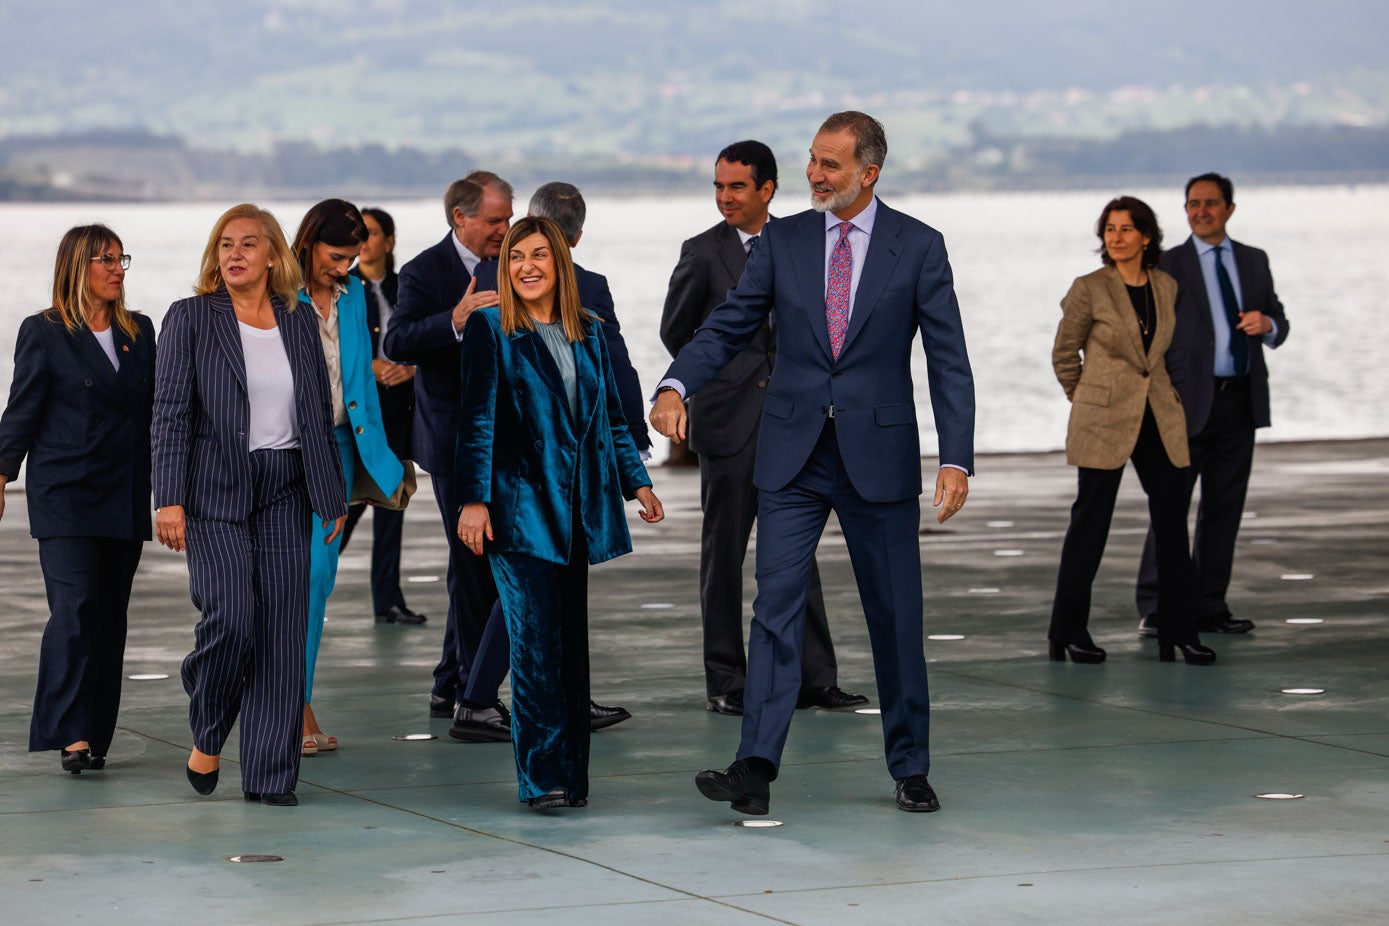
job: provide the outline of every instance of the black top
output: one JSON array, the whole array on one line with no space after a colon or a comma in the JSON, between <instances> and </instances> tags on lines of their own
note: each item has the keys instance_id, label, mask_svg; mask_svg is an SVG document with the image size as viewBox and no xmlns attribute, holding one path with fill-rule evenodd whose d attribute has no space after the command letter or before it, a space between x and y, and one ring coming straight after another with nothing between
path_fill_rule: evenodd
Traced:
<instances>
[{"instance_id":1,"label":"black top","mask_svg":"<svg viewBox=\"0 0 1389 926\"><path fill-rule=\"evenodd\" d=\"M1156 326L1156 305L1150 281L1141 286L1133 286L1125 284L1132 304L1137 315L1145 353L1150 349Z\"/></svg>"}]
</instances>

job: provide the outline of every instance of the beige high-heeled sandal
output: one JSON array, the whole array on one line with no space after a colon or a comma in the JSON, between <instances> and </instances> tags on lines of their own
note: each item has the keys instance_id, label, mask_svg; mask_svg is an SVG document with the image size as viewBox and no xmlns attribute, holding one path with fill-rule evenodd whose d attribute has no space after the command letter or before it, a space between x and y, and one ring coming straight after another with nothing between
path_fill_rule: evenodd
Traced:
<instances>
[{"instance_id":1,"label":"beige high-heeled sandal","mask_svg":"<svg viewBox=\"0 0 1389 926\"><path fill-rule=\"evenodd\" d=\"M316 745L319 752L328 752L335 751L338 747L338 741L336 737L321 732L310 735Z\"/></svg>"}]
</instances>

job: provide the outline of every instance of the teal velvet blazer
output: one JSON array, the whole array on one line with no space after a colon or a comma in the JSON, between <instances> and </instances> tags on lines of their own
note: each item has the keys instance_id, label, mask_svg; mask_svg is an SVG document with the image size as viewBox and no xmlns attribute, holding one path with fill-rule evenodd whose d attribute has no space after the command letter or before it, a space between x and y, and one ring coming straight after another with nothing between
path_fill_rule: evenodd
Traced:
<instances>
[{"instance_id":1,"label":"teal velvet blazer","mask_svg":"<svg viewBox=\"0 0 1389 926\"><path fill-rule=\"evenodd\" d=\"M487 552L520 553L553 563L569 563L574 524L582 526L590 563L597 564L631 551L623 499L633 499L638 488L651 484L623 415L605 341L595 321L588 325L585 339L574 345L579 414L573 421L556 364L538 333L523 330L509 336L502 332L498 307L475 310L465 326L462 348L462 412L456 445L455 504L488 503L494 539L486 545Z\"/></svg>"}]
</instances>

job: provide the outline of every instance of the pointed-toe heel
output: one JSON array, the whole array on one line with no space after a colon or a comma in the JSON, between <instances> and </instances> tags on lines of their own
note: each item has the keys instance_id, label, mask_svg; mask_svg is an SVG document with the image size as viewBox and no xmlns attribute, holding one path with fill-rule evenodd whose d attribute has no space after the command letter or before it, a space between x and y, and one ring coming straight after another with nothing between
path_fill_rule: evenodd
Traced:
<instances>
[{"instance_id":1,"label":"pointed-toe heel","mask_svg":"<svg viewBox=\"0 0 1389 926\"><path fill-rule=\"evenodd\" d=\"M1079 644L1064 644L1049 640L1049 657L1051 661L1065 661L1069 657L1072 662L1080 664L1099 664L1104 662L1106 658L1106 651L1093 645L1086 646Z\"/></svg>"},{"instance_id":2,"label":"pointed-toe heel","mask_svg":"<svg viewBox=\"0 0 1389 926\"><path fill-rule=\"evenodd\" d=\"M70 751L63 749L60 753L60 763L62 770L75 775L79 774L84 770L90 770L94 767L89 748Z\"/></svg>"},{"instance_id":3,"label":"pointed-toe heel","mask_svg":"<svg viewBox=\"0 0 1389 926\"><path fill-rule=\"evenodd\" d=\"M1160 644L1159 651L1159 659L1163 662L1175 662L1176 651L1181 651L1185 664L1202 666L1213 664L1217 658L1214 650L1199 644Z\"/></svg>"},{"instance_id":4,"label":"pointed-toe heel","mask_svg":"<svg viewBox=\"0 0 1389 926\"><path fill-rule=\"evenodd\" d=\"M189 783L197 793L204 796L212 794L215 790L218 782L218 769L203 773L196 772L191 767L187 767L186 772Z\"/></svg>"}]
</instances>

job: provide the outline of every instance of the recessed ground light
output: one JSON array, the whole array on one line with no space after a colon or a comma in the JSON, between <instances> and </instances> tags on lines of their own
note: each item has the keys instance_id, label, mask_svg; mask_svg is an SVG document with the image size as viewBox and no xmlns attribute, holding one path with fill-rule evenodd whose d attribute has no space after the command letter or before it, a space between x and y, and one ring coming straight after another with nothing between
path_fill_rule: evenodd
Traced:
<instances>
[{"instance_id":1,"label":"recessed ground light","mask_svg":"<svg viewBox=\"0 0 1389 926\"><path fill-rule=\"evenodd\" d=\"M1024 551L1019 549L1003 549L999 550L994 550L993 555L1001 557L1018 557L1024 555Z\"/></svg>"},{"instance_id":2,"label":"recessed ground light","mask_svg":"<svg viewBox=\"0 0 1389 926\"><path fill-rule=\"evenodd\" d=\"M1314 574L1304 573L1289 573L1287 574L1282 574L1280 578L1285 581L1304 581L1311 580L1314 578Z\"/></svg>"},{"instance_id":3,"label":"recessed ground light","mask_svg":"<svg viewBox=\"0 0 1389 926\"><path fill-rule=\"evenodd\" d=\"M261 854L247 854L229 857L228 861L234 863L250 863L279 862L284 860L282 856Z\"/></svg>"},{"instance_id":4,"label":"recessed ground light","mask_svg":"<svg viewBox=\"0 0 1389 926\"><path fill-rule=\"evenodd\" d=\"M1272 545L1281 543L1280 540L1273 538L1256 538L1249 541L1252 545Z\"/></svg>"},{"instance_id":5,"label":"recessed ground light","mask_svg":"<svg viewBox=\"0 0 1389 926\"><path fill-rule=\"evenodd\" d=\"M877 708L861 708L854 711L855 714L872 715L881 715L881 709Z\"/></svg>"},{"instance_id":6,"label":"recessed ground light","mask_svg":"<svg viewBox=\"0 0 1389 926\"><path fill-rule=\"evenodd\" d=\"M1258 512L1246 511L1242 513L1242 520L1253 520L1259 518Z\"/></svg>"},{"instance_id":7,"label":"recessed ground light","mask_svg":"<svg viewBox=\"0 0 1389 926\"><path fill-rule=\"evenodd\" d=\"M927 639L933 641L956 641L965 639L965 635L961 634L933 634L927 636Z\"/></svg>"},{"instance_id":8,"label":"recessed ground light","mask_svg":"<svg viewBox=\"0 0 1389 926\"><path fill-rule=\"evenodd\" d=\"M968 588L968 594L988 595L993 594L998 594L1001 590L998 588L984 587Z\"/></svg>"},{"instance_id":9,"label":"recessed ground light","mask_svg":"<svg viewBox=\"0 0 1389 926\"><path fill-rule=\"evenodd\" d=\"M769 828L780 827L784 824L780 821L770 820L739 820L731 824L735 827L744 828Z\"/></svg>"},{"instance_id":10,"label":"recessed ground light","mask_svg":"<svg viewBox=\"0 0 1389 926\"><path fill-rule=\"evenodd\" d=\"M1325 689L1319 688L1289 688L1280 690L1283 694L1305 695L1316 695L1325 693Z\"/></svg>"},{"instance_id":11,"label":"recessed ground light","mask_svg":"<svg viewBox=\"0 0 1389 926\"><path fill-rule=\"evenodd\" d=\"M128 676L129 680L141 681L164 680L170 677L168 673L141 673Z\"/></svg>"},{"instance_id":12,"label":"recessed ground light","mask_svg":"<svg viewBox=\"0 0 1389 926\"><path fill-rule=\"evenodd\" d=\"M405 735L396 735L392 736L392 740L411 742L433 740L437 738L435 735L427 733L414 733Z\"/></svg>"},{"instance_id":13,"label":"recessed ground light","mask_svg":"<svg viewBox=\"0 0 1389 926\"><path fill-rule=\"evenodd\" d=\"M416 575L407 577L407 582L412 583L433 583L439 581L439 576L435 575Z\"/></svg>"},{"instance_id":14,"label":"recessed ground light","mask_svg":"<svg viewBox=\"0 0 1389 926\"><path fill-rule=\"evenodd\" d=\"M1008 520L994 520L986 522L986 526L992 528L1008 528L1013 527L1015 522Z\"/></svg>"},{"instance_id":15,"label":"recessed ground light","mask_svg":"<svg viewBox=\"0 0 1389 926\"><path fill-rule=\"evenodd\" d=\"M641 609L660 610L673 609L674 605L670 603L661 603L646 603L641 605Z\"/></svg>"},{"instance_id":16,"label":"recessed ground light","mask_svg":"<svg viewBox=\"0 0 1389 926\"><path fill-rule=\"evenodd\" d=\"M1252 795L1258 799L1271 800L1291 800L1302 799L1305 795L1297 793L1275 792L1260 793Z\"/></svg>"},{"instance_id":17,"label":"recessed ground light","mask_svg":"<svg viewBox=\"0 0 1389 926\"><path fill-rule=\"evenodd\" d=\"M1311 625L1324 623L1324 619L1318 618L1293 618L1286 620L1286 623L1297 625Z\"/></svg>"}]
</instances>

